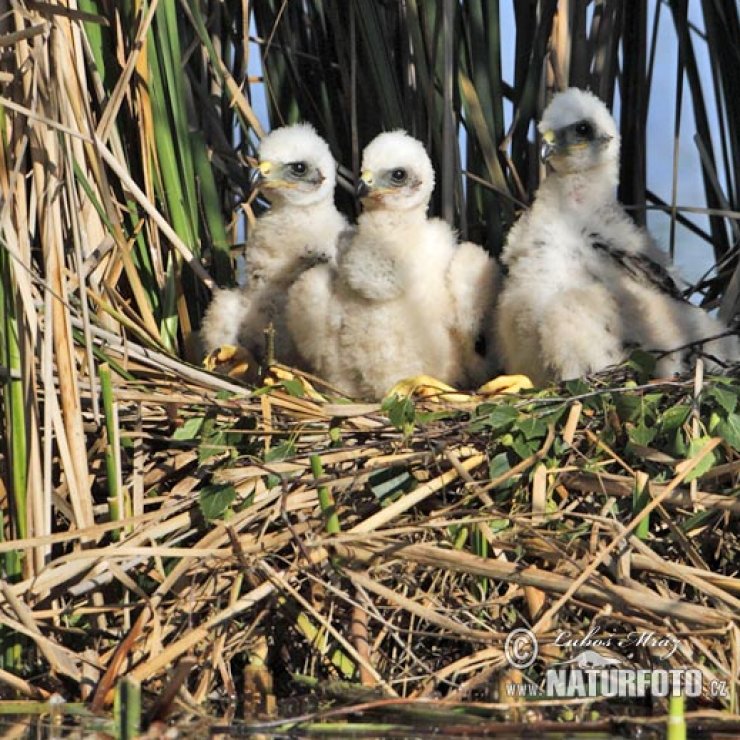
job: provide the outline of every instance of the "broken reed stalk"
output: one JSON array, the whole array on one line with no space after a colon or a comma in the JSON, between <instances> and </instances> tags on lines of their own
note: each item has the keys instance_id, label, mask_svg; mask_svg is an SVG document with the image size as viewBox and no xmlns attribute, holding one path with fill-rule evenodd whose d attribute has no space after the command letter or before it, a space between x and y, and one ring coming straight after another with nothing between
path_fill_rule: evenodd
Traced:
<instances>
[{"instance_id":1,"label":"broken reed stalk","mask_svg":"<svg viewBox=\"0 0 740 740\"><path fill-rule=\"evenodd\" d=\"M687 729L684 711L685 701L683 695L675 696L671 695L668 700L668 717L666 721L666 740L687 740Z\"/></svg>"},{"instance_id":2,"label":"broken reed stalk","mask_svg":"<svg viewBox=\"0 0 740 740\"><path fill-rule=\"evenodd\" d=\"M116 731L116 737L120 740L132 740L140 736L142 711L141 700L141 687L139 682L125 675L116 685L113 714Z\"/></svg>"},{"instance_id":3,"label":"broken reed stalk","mask_svg":"<svg viewBox=\"0 0 740 740\"><path fill-rule=\"evenodd\" d=\"M106 363L102 363L99 367L99 376L101 387L105 425L105 456L108 493L108 503L111 521L118 521L127 517L122 498L121 475L120 468L118 463L120 458L116 451L119 443L119 438L114 405L110 366ZM113 541L119 541L121 537L121 530L113 530L112 535Z\"/></svg>"},{"instance_id":4,"label":"broken reed stalk","mask_svg":"<svg viewBox=\"0 0 740 740\"><path fill-rule=\"evenodd\" d=\"M650 500L650 496L648 488L649 484L649 476L642 471L638 471L635 476L632 504L633 515L636 516L640 514ZM635 530L635 536L642 540L646 539L648 535L650 527L650 519L649 516L642 518Z\"/></svg>"},{"instance_id":5,"label":"broken reed stalk","mask_svg":"<svg viewBox=\"0 0 740 740\"><path fill-rule=\"evenodd\" d=\"M3 435L7 443L7 469L10 473L9 489L12 500L7 502L6 511L0 518L0 541L7 537L21 539L28 535L27 486L27 449L28 431L27 424L20 342L22 338L17 317L17 300L18 296L9 253L0 247L0 333L0 364L5 372L1 379L4 414ZM17 670L21 668L21 641L18 635L0 626L0 650L2 654L2 664L5 668ZM5 554L4 563L5 576L11 581L21 580L23 571L23 555L20 549L11 549Z\"/></svg>"},{"instance_id":6,"label":"broken reed stalk","mask_svg":"<svg viewBox=\"0 0 740 740\"><path fill-rule=\"evenodd\" d=\"M338 534L341 530L338 514L333 496L329 488L325 485L320 484L317 489L318 493L319 504L322 512L326 520L326 530L328 534ZM322 480L324 473L320 455L315 454L310 456L310 461L312 473L316 481Z\"/></svg>"}]
</instances>

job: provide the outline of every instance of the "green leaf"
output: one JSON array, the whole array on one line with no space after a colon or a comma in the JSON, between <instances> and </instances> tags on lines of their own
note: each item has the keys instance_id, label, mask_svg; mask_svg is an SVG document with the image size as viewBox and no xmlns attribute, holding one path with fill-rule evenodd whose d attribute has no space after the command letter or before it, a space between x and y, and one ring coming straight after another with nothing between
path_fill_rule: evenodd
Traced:
<instances>
[{"instance_id":1,"label":"green leaf","mask_svg":"<svg viewBox=\"0 0 740 740\"><path fill-rule=\"evenodd\" d=\"M229 507L236 497L236 492L233 486L229 484L210 484L201 489L199 495L199 506L204 517L209 521L223 517Z\"/></svg>"},{"instance_id":2,"label":"green leaf","mask_svg":"<svg viewBox=\"0 0 740 740\"><path fill-rule=\"evenodd\" d=\"M213 457L227 452L227 435L228 427L218 426L216 419L212 416L207 416L204 420L200 434L200 444L198 448L198 457L201 464L206 462Z\"/></svg>"},{"instance_id":3,"label":"green leaf","mask_svg":"<svg viewBox=\"0 0 740 740\"><path fill-rule=\"evenodd\" d=\"M738 398L737 394L729 390L716 386L712 386L707 391L707 395L713 398L728 414L732 414L735 410L737 406Z\"/></svg>"},{"instance_id":4,"label":"green leaf","mask_svg":"<svg viewBox=\"0 0 740 740\"><path fill-rule=\"evenodd\" d=\"M456 550L461 550L465 545L468 539L469 531L467 527L459 526L453 526L448 528L449 534L453 541L453 548Z\"/></svg>"},{"instance_id":5,"label":"green leaf","mask_svg":"<svg viewBox=\"0 0 740 740\"><path fill-rule=\"evenodd\" d=\"M736 413L729 413L727 420L722 421L717 425L716 432L728 444L736 451L740 451L740 414Z\"/></svg>"},{"instance_id":6,"label":"green leaf","mask_svg":"<svg viewBox=\"0 0 740 740\"><path fill-rule=\"evenodd\" d=\"M370 476L368 481L371 491L380 502L387 503L401 493L407 491L414 481L410 473L404 468L396 467L392 467L375 472Z\"/></svg>"},{"instance_id":7,"label":"green leaf","mask_svg":"<svg viewBox=\"0 0 740 740\"><path fill-rule=\"evenodd\" d=\"M497 437L496 441L500 447L512 447L514 441L514 437L511 433L507 432Z\"/></svg>"},{"instance_id":8,"label":"green leaf","mask_svg":"<svg viewBox=\"0 0 740 740\"><path fill-rule=\"evenodd\" d=\"M690 482L695 479L700 477L705 473L712 468L716 461L716 452L712 451L704 457L692 471L685 477L685 482ZM700 453L710 439L709 437L703 436L691 441L688 453L686 457L689 459Z\"/></svg>"},{"instance_id":9,"label":"green leaf","mask_svg":"<svg viewBox=\"0 0 740 740\"><path fill-rule=\"evenodd\" d=\"M489 479L493 480L507 473L511 468L508 458L507 452L501 452L491 459L489 465Z\"/></svg>"},{"instance_id":10,"label":"green leaf","mask_svg":"<svg viewBox=\"0 0 740 740\"><path fill-rule=\"evenodd\" d=\"M715 410L710 413L709 419L705 426L708 434L715 435L719 423L723 420L719 413Z\"/></svg>"},{"instance_id":11,"label":"green leaf","mask_svg":"<svg viewBox=\"0 0 740 740\"><path fill-rule=\"evenodd\" d=\"M489 551L488 542L478 526L476 526L472 529L471 546L472 553L484 558L488 557Z\"/></svg>"},{"instance_id":12,"label":"green leaf","mask_svg":"<svg viewBox=\"0 0 740 740\"><path fill-rule=\"evenodd\" d=\"M523 436L519 435L515 435L513 441L512 448L522 460L531 456L537 449L539 445L538 445L536 440L530 441L525 440Z\"/></svg>"},{"instance_id":13,"label":"green leaf","mask_svg":"<svg viewBox=\"0 0 740 740\"><path fill-rule=\"evenodd\" d=\"M642 412L643 416L649 416L653 418L657 417L659 413L659 407L662 400L663 400L664 394L660 393L646 393L642 398Z\"/></svg>"},{"instance_id":14,"label":"green leaf","mask_svg":"<svg viewBox=\"0 0 740 740\"><path fill-rule=\"evenodd\" d=\"M656 365L656 358L651 354L639 349L632 352L628 361L626 364L637 372L640 382L647 382L650 378L654 377Z\"/></svg>"},{"instance_id":15,"label":"green leaf","mask_svg":"<svg viewBox=\"0 0 740 740\"><path fill-rule=\"evenodd\" d=\"M688 453L688 446L685 435L682 429L678 427L675 431L672 447L672 452L675 457L686 457Z\"/></svg>"},{"instance_id":16,"label":"green leaf","mask_svg":"<svg viewBox=\"0 0 740 740\"><path fill-rule=\"evenodd\" d=\"M302 398L306 395L302 384L299 379L287 379L283 380L281 384L288 394L294 397Z\"/></svg>"},{"instance_id":17,"label":"green leaf","mask_svg":"<svg viewBox=\"0 0 740 740\"><path fill-rule=\"evenodd\" d=\"M626 422L631 421L635 421L642 415L642 400L640 396L634 394L620 393L614 393L614 401L617 413L621 421Z\"/></svg>"},{"instance_id":18,"label":"green leaf","mask_svg":"<svg viewBox=\"0 0 740 740\"><path fill-rule=\"evenodd\" d=\"M264 462L274 462L281 461L295 454L295 447L292 441L284 441L271 448L266 454L264 458Z\"/></svg>"},{"instance_id":19,"label":"green leaf","mask_svg":"<svg viewBox=\"0 0 740 740\"><path fill-rule=\"evenodd\" d=\"M686 420L691 410L690 404L679 404L666 410L662 415L660 424L662 431L671 431L682 426Z\"/></svg>"},{"instance_id":20,"label":"green leaf","mask_svg":"<svg viewBox=\"0 0 740 740\"><path fill-rule=\"evenodd\" d=\"M409 425L413 425L415 418L415 405L412 399L407 396L403 397L393 396L384 400L381 408L388 414L389 421L395 428L405 432L408 430Z\"/></svg>"},{"instance_id":21,"label":"green leaf","mask_svg":"<svg viewBox=\"0 0 740 740\"><path fill-rule=\"evenodd\" d=\"M187 420L172 433L172 440L182 441L193 440L199 438L206 417L192 417Z\"/></svg>"},{"instance_id":22,"label":"green leaf","mask_svg":"<svg viewBox=\"0 0 740 740\"><path fill-rule=\"evenodd\" d=\"M588 393L593 390L584 380L580 379L565 381L565 388L568 394L572 396L580 396Z\"/></svg>"},{"instance_id":23,"label":"green leaf","mask_svg":"<svg viewBox=\"0 0 740 740\"><path fill-rule=\"evenodd\" d=\"M275 474L269 474L265 480L265 487L269 490L275 488L281 484L281 477Z\"/></svg>"},{"instance_id":24,"label":"green leaf","mask_svg":"<svg viewBox=\"0 0 740 740\"><path fill-rule=\"evenodd\" d=\"M452 410L440 410L436 411L418 411L416 414L416 419L419 424L427 424L432 422L454 418L459 412Z\"/></svg>"},{"instance_id":25,"label":"green leaf","mask_svg":"<svg viewBox=\"0 0 740 740\"><path fill-rule=\"evenodd\" d=\"M703 525L716 516L716 510L708 509L710 510L700 511L684 520L680 526L683 531L688 533L695 529L702 527Z\"/></svg>"},{"instance_id":26,"label":"green leaf","mask_svg":"<svg viewBox=\"0 0 740 740\"><path fill-rule=\"evenodd\" d=\"M199 445L198 452L199 463L203 464L213 457L229 452L228 436L225 431L219 430L210 435Z\"/></svg>"},{"instance_id":27,"label":"green leaf","mask_svg":"<svg viewBox=\"0 0 740 740\"><path fill-rule=\"evenodd\" d=\"M654 440L657 432L656 428L647 426L641 423L635 426L630 426L627 430L629 440L634 444L646 447Z\"/></svg>"},{"instance_id":28,"label":"green leaf","mask_svg":"<svg viewBox=\"0 0 740 740\"><path fill-rule=\"evenodd\" d=\"M533 416L526 418L518 424L518 428L526 440L541 439L547 434L547 423L541 418Z\"/></svg>"},{"instance_id":29,"label":"green leaf","mask_svg":"<svg viewBox=\"0 0 740 740\"><path fill-rule=\"evenodd\" d=\"M546 413L539 417L540 421L547 427L550 425L556 425L561 419L569 408L569 404L561 404L553 410Z\"/></svg>"},{"instance_id":30,"label":"green leaf","mask_svg":"<svg viewBox=\"0 0 740 740\"><path fill-rule=\"evenodd\" d=\"M492 533L496 534L510 528L512 522L508 519L494 519L489 522L489 528Z\"/></svg>"},{"instance_id":31,"label":"green leaf","mask_svg":"<svg viewBox=\"0 0 740 740\"><path fill-rule=\"evenodd\" d=\"M512 406L505 404L483 404L478 410L484 412L481 416L480 421L488 427L495 431L501 431L510 426L514 420L518 417L518 411Z\"/></svg>"}]
</instances>

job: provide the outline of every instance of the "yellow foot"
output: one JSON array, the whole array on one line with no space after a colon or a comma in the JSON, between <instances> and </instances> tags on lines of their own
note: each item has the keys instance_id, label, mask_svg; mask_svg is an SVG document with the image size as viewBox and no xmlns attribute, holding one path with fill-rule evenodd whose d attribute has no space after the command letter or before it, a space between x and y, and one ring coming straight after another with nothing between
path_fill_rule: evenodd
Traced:
<instances>
[{"instance_id":1,"label":"yellow foot","mask_svg":"<svg viewBox=\"0 0 740 740\"><path fill-rule=\"evenodd\" d=\"M477 393L484 395L494 395L503 393L512 394L517 393L522 390L534 388L531 381L526 375L501 375L489 381L478 389Z\"/></svg>"},{"instance_id":2,"label":"yellow foot","mask_svg":"<svg viewBox=\"0 0 740 740\"><path fill-rule=\"evenodd\" d=\"M470 395L458 392L455 388L437 379L427 375L420 375L405 379L396 383L388 392L387 396L407 397L412 396L427 400L431 400L455 404L461 404L470 403L472 399Z\"/></svg>"},{"instance_id":3,"label":"yellow foot","mask_svg":"<svg viewBox=\"0 0 740 740\"><path fill-rule=\"evenodd\" d=\"M257 366L250 352L242 347L230 345L223 345L210 352L204 359L203 364L208 370L237 379L244 380L250 369Z\"/></svg>"}]
</instances>

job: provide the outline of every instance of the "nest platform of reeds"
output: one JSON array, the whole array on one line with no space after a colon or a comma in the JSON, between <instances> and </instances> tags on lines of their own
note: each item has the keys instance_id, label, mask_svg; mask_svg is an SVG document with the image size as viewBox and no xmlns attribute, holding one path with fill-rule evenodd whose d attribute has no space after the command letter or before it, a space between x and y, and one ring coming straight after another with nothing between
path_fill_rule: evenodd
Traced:
<instances>
[{"instance_id":1,"label":"nest platform of reeds","mask_svg":"<svg viewBox=\"0 0 740 740\"><path fill-rule=\"evenodd\" d=\"M307 714L315 720L329 707L361 703L372 716L409 722L409 702L436 699L416 723L572 720L603 722L666 714L665 702L562 701L511 697L511 685L541 683L545 665L567 661L579 652L556 635L611 639L611 654L633 668L696 668L706 679L705 686L727 685L726 697L704 696L691 701L689 717L716 717L736 701L740 580L737 576L740 454L740 382L727 378L645 383L639 358L623 369L555 389L474 401L466 408L399 398L362 406L318 391L279 366L256 392L189 366L162 369L166 357L102 337L94 343L115 363L125 363L126 377L116 376L110 387L121 453L113 467L131 484L115 506L105 480L105 437L88 433L96 525L74 529L60 489L54 535L0 545L0 549L47 554L47 565L34 577L3 586L2 626L18 631L33 658L28 678L4 682L30 698L47 699L52 693L106 707L121 676L142 682L148 706L164 695L184 706L238 707L250 719ZM540 659L524 672L508 665L505 639L516 628L531 628L540 639ZM637 633L654 636L655 644L634 644ZM665 662L666 639L678 646ZM84 426L97 429L89 412Z\"/></svg>"}]
</instances>

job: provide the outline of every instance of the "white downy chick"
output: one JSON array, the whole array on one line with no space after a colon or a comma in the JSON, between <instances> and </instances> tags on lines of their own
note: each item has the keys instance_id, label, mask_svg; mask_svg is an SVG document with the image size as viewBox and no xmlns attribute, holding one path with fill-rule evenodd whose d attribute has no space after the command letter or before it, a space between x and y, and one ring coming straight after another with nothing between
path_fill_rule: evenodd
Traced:
<instances>
[{"instance_id":1,"label":"white downy chick","mask_svg":"<svg viewBox=\"0 0 740 740\"><path fill-rule=\"evenodd\" d=\"M707 340L700 348L715 369L740 358L740 347L734 335L711 340L727 332L727 327L701 309L681 299L664 254L654 245L647 232L635 224L616 200L620 139L616 124L603 103L589 92L573 88L555 96L543 115L539 128L543 138L543 156L549 172L531 207L510 230L501 260L509 268L497 310L497 334L506 372L526 374L537 384L579 377L624 360L634 346L658 353L657 374L666 376L685 369L692 353L684 347Z\"/></svg>"},{"instance_id":2,"label":"white downy chick","mask_svg":"<svg viewBox=\"0 0 740 740\"><path fill-rule=\"evenodd\" d=\"M377 136L363 151L362 175L357 192L364 206L356 228L340 239L336 267L323 264L307 272L291 289L288 306L288 321L298 348L318 374L352 397L381 398L400 379L425 374L454 385L483 379L489 371L484 360L473 358L477 336L482 324L483 304L492 300L496 266L480 247L470 244L458 245L454 231L443 221L426 217L435 179L432 164L422 144L401 130Z\"/></svg>"},{"instance_id":3,"label":"white downy chick","mask_svg":"<svg viewBox=\"0 0 740 740\"><path fill-rule=\"evenodd\" d=\"M240 345L264 361L265 330L271 323L275 331L275 354L278 361L288 365L302 365L285 322L285 309L289 287L313 265L334 262L338 235L348 226L346 220L333 204L336 179L336 164L326 143L309 124L303 123L276 129L262 140L259 151L259 163L251 178L271 202L271 209L259 218L250 230L246 246L247 280L244 288L216 291L204 318L201 334L207 352L223 345Z\"/></svg>"}]
</instances>

